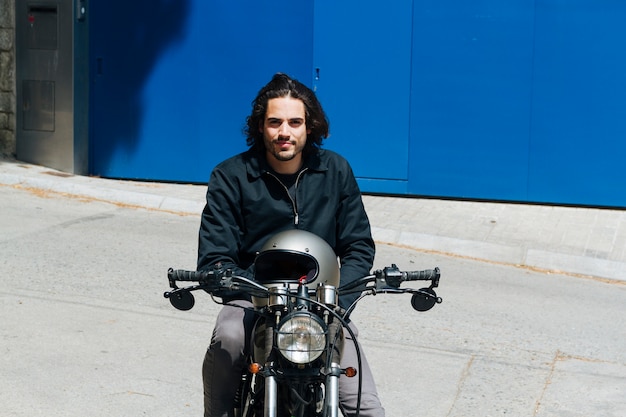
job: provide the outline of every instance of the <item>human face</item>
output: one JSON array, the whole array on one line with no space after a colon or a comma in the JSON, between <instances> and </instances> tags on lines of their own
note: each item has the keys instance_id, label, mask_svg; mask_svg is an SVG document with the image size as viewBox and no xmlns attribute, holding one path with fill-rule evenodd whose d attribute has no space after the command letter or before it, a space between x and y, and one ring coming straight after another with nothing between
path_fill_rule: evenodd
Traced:
<instances>
[{"instance_id":1,"label":"human face","mask_svg":"<svg viewBox=\"0 0 626 417\"><path fill-rule=\"evenodd\" d=\"M305 107L302 100L289 97L281 97L268 100L266 114L260 130L263 133L267 159L269 164L276 172L286 174L298 172L302 164L302 151L306 143L307 135L311 131L306 128Z\"/></svg>"}]
</instances>

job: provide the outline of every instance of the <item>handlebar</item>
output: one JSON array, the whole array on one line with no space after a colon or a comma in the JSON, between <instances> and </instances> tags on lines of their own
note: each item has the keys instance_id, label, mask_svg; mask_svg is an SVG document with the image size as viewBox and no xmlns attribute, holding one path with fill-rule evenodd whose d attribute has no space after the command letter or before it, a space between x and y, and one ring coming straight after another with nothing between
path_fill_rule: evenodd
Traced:
<instances>
[{"instance_id":1,"label":"handlebar","mask_svg":"<svg viewBox=\"0 0 626 417\"><path fill-rule=\"evenodd\" d=\"M370 275L340 286L337 290L339 294L359 293L367 291L371 294L382 292L401 293L408 292L414 295L412 303L416 310L424 311L415 304L420 300L426 298L428 309L436 303L441 303L441 298L437 297L433 289L439 286L440 271L438 267L432 269L413 271L401 271L394 263L391 266L375 271ZM253 296L268 297L268 289L255 281L244 277L233 275L231 270L218 268L210 270L199 271L177 270L169 268L168 273L169 284L173 291L164 292L164 297L169 299L175 307L182 310L193 308L193 298L189 292L201 289L219 297L222 291L243 291ZM400 284L409 281L430 281L430 286L419 290L409 289L400 289ZM198 285L181 288L177 287L177 282L194 282Z\"/></svg>"},{"instance_id":2,"label":"handlebar","mask_svg":"<svg viewBox=\"0 0 626 417\"><path fill-rule=\"evenodd\" d=\"M361 291L368 287L368 285L375 281L375 289L379 291L382 290L388 290L399 289L401 284L408 281L431 281L430 289L438 287L440 275L440 271L438 267L431 269L416 271L401 271L394 263L392 265L381 270L374 271L373 274L343 285L339 287L339 292L343 293Z\"/></svg>"}]
</instances>

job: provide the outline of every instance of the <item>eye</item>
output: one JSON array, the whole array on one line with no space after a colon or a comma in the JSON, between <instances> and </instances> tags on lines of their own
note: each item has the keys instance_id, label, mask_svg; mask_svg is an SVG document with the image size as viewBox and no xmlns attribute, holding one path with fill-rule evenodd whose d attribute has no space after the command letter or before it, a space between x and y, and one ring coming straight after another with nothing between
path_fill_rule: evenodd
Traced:
<instances>
[{"instance_id":1,"label":"eye","mask_svg":"<svg viewBox=\"0 0 626 417\"><path fill-rule=\"evenodd\" d=\"M304 120L302 119L291 119L289 123L291 127L298 127L304 124Z\"/></svg>"}]
</instances>

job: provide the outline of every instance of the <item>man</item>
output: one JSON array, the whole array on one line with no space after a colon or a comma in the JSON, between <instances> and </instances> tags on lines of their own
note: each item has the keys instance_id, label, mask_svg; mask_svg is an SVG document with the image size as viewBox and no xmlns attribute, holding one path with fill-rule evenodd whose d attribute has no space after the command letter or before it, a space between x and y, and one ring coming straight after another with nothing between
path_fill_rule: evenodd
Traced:
<instances>
[{"instance_id":1,"label":"man","mask_svg":"<svg viewBox=\"0 0 626 417\"><path fill-rule=\"evenodd\" d=\"M206 206L203 211L199 235L198 270L208 269L219 263L225 268L231 268L235 274L254 278L253 263L256 254L268 238L281 230L302 229L312 232L326 240L340 259L341 284L369 275L372 266L375 250L368 219L363 206L360 191L348 162L336 153L321 149L322 141L328 137L329 125L324 112L313 91L296 80L279 73L261 89L252 104L253 108L245 129L250 149L219 164L212 173L208 185ZM254 317L247 308L252 304L237 293L223 295L225 305L219 313L203 366L205 417L231 416L234 397L245 362L245 340L251 329ZM360 410L361 417L380 417L384 415L367 361L362 357L363 386ZM358 379L342 376L340 382L340 400L342 412L348 417L356 415ZM345 345L342 366L356 364L356 350L350 340ZM340 298L341 307L347 308L359 295Z\"/></svg>"}]
</instances>

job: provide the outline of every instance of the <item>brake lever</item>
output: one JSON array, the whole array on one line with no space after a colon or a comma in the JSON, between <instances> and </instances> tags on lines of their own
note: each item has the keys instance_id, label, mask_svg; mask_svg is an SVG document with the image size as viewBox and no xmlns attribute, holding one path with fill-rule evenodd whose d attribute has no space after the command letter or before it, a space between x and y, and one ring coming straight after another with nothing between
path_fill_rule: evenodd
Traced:
<instances>
[{"instance_id":1,"label":"brake lever","mask_svg":"<svg viewBox=\"0 0 626 417\"><path fill-rule=\"evenodd\" d=\"M388 266L381 270L376 271L377 281L377 287L379 283L379 279L385 282L389 286L395 288L399 288L403 281L403 277L402 273L396 265L395 263L390 266Z\"/></svg>"}]
</instances>

